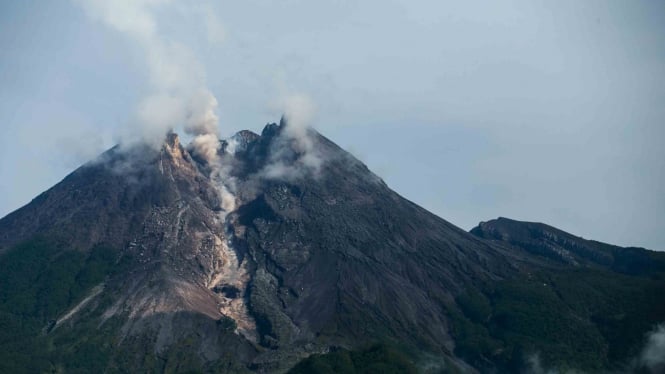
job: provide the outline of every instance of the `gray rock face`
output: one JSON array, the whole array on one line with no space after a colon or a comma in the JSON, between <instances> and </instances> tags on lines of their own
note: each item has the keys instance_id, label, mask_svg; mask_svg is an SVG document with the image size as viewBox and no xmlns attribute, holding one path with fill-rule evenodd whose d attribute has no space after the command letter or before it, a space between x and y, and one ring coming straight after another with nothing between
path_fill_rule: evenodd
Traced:
<instances>
[{"instance_id":1,"label":"gray rock face","mask_svg":"<svg viewBox=\"0 0 665 374\"><path fill-rule=\"evenodd\" d=\"M447 333L444 304L453 302L454 295L475 279L499 278L514 270L513 265L496 249L397 195L361 163L326 139L316 134L316 149L325 159L320 171L290 181L267 179L257 180L259 192L232 214L243 234L235 237L235 247L247 252L256 271L250 294L250 306L259 319L257 325L262 344L271 347L281 347L292 342L317 340L347 346L369 337L393 338L425 346L437 352L450 353L454 347ZM278 144L281 128L268 127L261 138L249 146L242 162L254 165L265 163ZM239 176L249 181L254 176L250 173ZM296 160L299 155L287 155Z\"/></svg>"}]
</instances>

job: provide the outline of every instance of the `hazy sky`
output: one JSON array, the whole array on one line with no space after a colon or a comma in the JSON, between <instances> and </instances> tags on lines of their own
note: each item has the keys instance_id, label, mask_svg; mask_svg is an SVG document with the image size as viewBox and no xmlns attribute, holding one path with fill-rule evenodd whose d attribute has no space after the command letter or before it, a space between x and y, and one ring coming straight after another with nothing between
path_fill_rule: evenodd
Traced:
<instances>
[{"instance_id":1,"label":"hazy sky","mask_svg":"<svg viewBox=\"0 0 665 374\"><path fill-rule=\"evenodd\" d=\"M221 134L225 137L243 128L259 131L266 122L279 121L278 103L285 94L306 94L317 108L313 126L364 161L396 191L464 229L499 216L547 223L581 236L617 244L665 250L665 1L648 1L377 1L262 1L253 0L212 2L184 1L153 5L158 36L187 46L206 72L207 87L218 99ZM24 0L0 3L0 217L21 206L116 141L119 135L132 127L139 100L149 91L144 45L87 14L79 2ZM165 0L141 0L160 4Z\"/></svg>"}]
</instances>

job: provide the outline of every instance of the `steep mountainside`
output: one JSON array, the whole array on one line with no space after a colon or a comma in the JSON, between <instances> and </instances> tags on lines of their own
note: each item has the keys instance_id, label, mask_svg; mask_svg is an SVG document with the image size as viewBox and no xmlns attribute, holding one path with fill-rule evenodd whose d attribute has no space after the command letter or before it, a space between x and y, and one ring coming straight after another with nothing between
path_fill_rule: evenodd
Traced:
<instances>
[{"instance_id":1,"label":"steep mountainside","mask_svg":"<svg viewBox=\"0 0 665 374\"><path fill-rule=\"evenodd\" d=\"M641 248L624 248L578 237L542 223L516 221L501 217L487 222L482 222L470 232L478 237L505 242L534 254L574 266L585 266L605 268L624 273L643 274L658 269L659 265L653 261L652 253Z\"/></svg>"},{"instance_id":2,"label":"steep mountainside","mask_svg":"<svg viewBox=\"0 0 665 374\"><path fill-rule=\"evenodd\" d=\"M504 220L488 222L467 233L396 194L359 161L313 130L292 129L285 122L266 126L261 136L245 130L218 144L215 158L204 157L194 146L183 147L175 134L169 134L160 149L139 145L114 148L80 168L26 206L0 220L0 366L1 372L78 371L116 372L137 371L284 372L309 355L315 354L298 369L344 360L346 367L395 367L453 371L519 370L532 354L540 354L547 365L591 369L624 367L641 347L643 336L654 324L665 320L665 307L651 298L664 290L665 262L660 254L640 249L626 249L583 240L545 225ZM613 300L618 294L626 303Z\"/></svg>"}]
</instances>

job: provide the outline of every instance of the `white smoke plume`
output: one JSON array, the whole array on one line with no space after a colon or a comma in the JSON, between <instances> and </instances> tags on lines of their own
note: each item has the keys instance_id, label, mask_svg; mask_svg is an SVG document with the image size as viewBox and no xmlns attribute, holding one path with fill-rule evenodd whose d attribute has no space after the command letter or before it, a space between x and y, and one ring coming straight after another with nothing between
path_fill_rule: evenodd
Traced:
<instances>
[{"instance_id":1,"label":"white smoke plume","mask_svg":"<svg viewBox=\"0 0 665 374\"><path fill-rule=\"evenodd\" d=\"M647 342L640 355L639 359L639 363L651 373L661 373L665 372L665 324L660 324L652 331L647 336Z\"/></svg>"},{"instance_id":2,"label":"white smoke plume","mask_svg":"<svg viewBox=\"0 0 665 374\"><path fill-rule=\"evenodd\" d=\"M154 145L160 145L165 134L169 131L182 126L187 133L197 135L217 134L217 101L206 85L204 68L188 47L175 41L164 38L158 31L158 24L154 15L157 10L173 5L173 0L74 0L80 4L92 19L99 21L123 34L130 40L140 47L149 75L150 94L138 105L136 117L143 140ZM220 27L217 23L211 21L212 13L206 13L205 18L207 23Z\"/></svg>"},{"instance_id":3,"label":"white smoke plume","mask_svg":"<svg viewBox=\"0 0 665 374\"><path fill-rule=\"evenodd\" d=\"M140 49L148 72L149 94L141 100L137 107L136 118L138 132L144 142L159 147L168 132L181 128L188 134L194 137L188 147L193 155L205 161L210 170L210 177L217 185L224 216L236 207L237 182L230 176L230 166L222 162L217 115L218 102L207 86L205 70L190 48L183 44L167 38L160 31L156 15L162 12L176 10L183 14L196 15L207 28L207 38L210 43L220 43L225 37L224 29L206 2L185 5L174 0L73 0L82 6L90 17L123 34ZM310 126L317 110L311 99L305 94L285 94L271 106L284 114L286 125L275 148L271 150L272 158L259 174L259 178L290 180L308 175L318 176L323 162L323 158L312 137ZM287 157L295 152L297 156L294 163ZM230 144L226 152L233 152L236 144Z\"/></svg>"},{"instance_id":4,"label":"white smoke plume","mask_svg":"<svg viewBox=\"0 0 665 374\"><path fill-rule=\"evenodd\" d=\"M316 109L311 99L307 96L300 94L286 97L284 100L284 113L287 123L285 130L285 135L295 140L299 151L303 153L302 160L304 165L318 172L322 162L321 156L319 155L314 147L314 142L309 133L309 129L315 115Z\"/></svg>"},{"instance_id":5,"label":"white smoke plume","mask_svg":"<svg viewBox=\"0 0 665 374\"><path fill-rule=\"evenodd\" d=\"M183 4L170 0L73 0L79 3L92 19L99 21L123 34L141 49L148 72L150 94L142 99L138 106L136 116L139 134L144 142L157 147L161 146L167 133L181 127L186 133L194 136L189 146L194 155L206 161L211 170L211 179L216 182L224 215L235 208L234 183L219 156L220 143L216 111L218 103L215 97L207 87L204 67L188 47L176 41L168 39L158 32L158 24L155 14L168 8L177 10ZM211 8L201 3L190 5L208 29L208 39L212 44L223 41L224 31Z\"/></svg>"},{"instance_id":6,"label":"white smoke plume","mask_svg":"<svg viewBox=\"0 0 665 374\"><path fill-rule=\"evenodd\" d=\"M268 179L281 179L290 180L304 176L308 172L315 176L319 173L324 160L319 150L315 148L316 143L312 137L311 130L311 125L316 113L316 108L309 96L302 94L291 94L284 97L272 105L282 112L286 121L285 127L282 131L281 136L285 142L273 149L272 159L262 172L262 176ZM290 146L300 155L294 164L286 164L283 160L284 153L289 151Z\"/></svg>"}]
</instances>

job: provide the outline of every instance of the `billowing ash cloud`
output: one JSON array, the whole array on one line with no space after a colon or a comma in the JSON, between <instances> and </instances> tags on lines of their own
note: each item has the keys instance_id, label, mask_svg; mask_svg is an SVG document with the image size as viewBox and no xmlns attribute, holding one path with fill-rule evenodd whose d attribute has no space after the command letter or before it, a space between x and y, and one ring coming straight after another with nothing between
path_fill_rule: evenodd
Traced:
<instances>
[{"instance_id":1,"label":"billowing ash cloud","mask_svg":"<svg viewBox=\"0 0 665 374\"><path fill-rule=\"evenodd\" d=\"M219 149L220 143L218 137L214 134L209 133L205 134L201 134L197 136L191 141L190 146L193 154L198 157L205 160L210 164L214 162L218 156L217 154Z\"/></svg>"}]
</instances>

